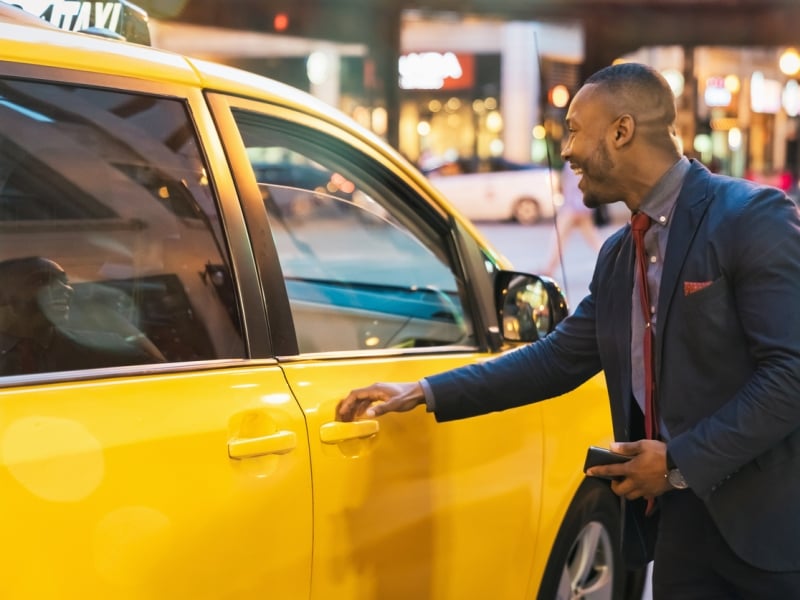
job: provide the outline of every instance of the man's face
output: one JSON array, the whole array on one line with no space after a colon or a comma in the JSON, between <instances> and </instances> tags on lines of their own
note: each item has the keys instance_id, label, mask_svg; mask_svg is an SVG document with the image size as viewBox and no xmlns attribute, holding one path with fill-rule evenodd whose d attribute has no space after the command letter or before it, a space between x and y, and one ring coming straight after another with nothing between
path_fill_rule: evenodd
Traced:
<instances>
[{"instance_id":1,"label":"man's face","mask_svg":"<svg viewBox=\"0 0 800 600\"><path fill-rule=\"evenodd\" d=\"M581 177L579 187L582 191L584 204L591 208L618 201L621 197L615 188L615 165L609 142L615 120L615 116L610 113L607 103L603 101L603 96L591 84L578 91L571 104L567 116L568 139L562 151L562 158L569 161L572 169Z\"/></svg>"},{"instance_id":2,"label":"man's face","mask_svg":"<svg viewBox=\"0 0 800 600\"><path fill-rule=\"evenodd\" d=\"M25 308L29 318L42 318L55 325L61 324L68 319L70 302L74 289L68 284L66 273L62 270L52 270L43 270L33 273L26 277L20 288L19 296L26 299Z\"/></svg>"}]
</instances>

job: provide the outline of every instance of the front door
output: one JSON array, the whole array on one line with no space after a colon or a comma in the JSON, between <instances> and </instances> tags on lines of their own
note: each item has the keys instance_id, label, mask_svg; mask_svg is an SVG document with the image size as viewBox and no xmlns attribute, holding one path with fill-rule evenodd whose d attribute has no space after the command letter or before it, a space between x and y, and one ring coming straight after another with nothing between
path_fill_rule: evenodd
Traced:
<instances>
[{"instance_id":1,"label":"front door","mask_svg":"<svg viewBox=\"0 0 800 600\"><path fill-rule=\"evenodd\" d=\"M405 381L487 357L485 306L476 291L490 281L489 266L479 259L477 269L467 260L447 217L405 183L392 165L343 132L327 135L328 126L262 103L213 97L217 121L239 133L227 139L230 163L242 167L236 181L255 178L250 187L271 228L261 270L268 299L271 330L285 333L287 342L274 350L307 420L314 487L314 558L311 596L318 600L394 598L449 600L468 598L512 598L527 586L530 571L507 569L509 552L524 564L533 553L538 526L542 454L540 409L535 406L439 426L421 407L412 414L351 423L334 421L336 403L351 389L379 381ZM284 305L274 288L277 277L284 282L288 302ZM305 174L288 181L288 165ZM246 148L232 148L241 139ZM270 264L277 253L279 266Z\"/></svg>"}]
</instances>

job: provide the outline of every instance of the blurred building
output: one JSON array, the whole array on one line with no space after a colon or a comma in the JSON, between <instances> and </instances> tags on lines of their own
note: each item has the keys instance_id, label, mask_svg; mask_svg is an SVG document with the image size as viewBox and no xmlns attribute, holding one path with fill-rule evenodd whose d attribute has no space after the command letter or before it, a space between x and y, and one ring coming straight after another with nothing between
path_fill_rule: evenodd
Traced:
<instances>
[{"instance_id":1,"label":"blurred building","mask_svg":"<svg viewBox=\"0 0 800 600\"><path fill-rule=\"evenodd\" d=\"M438 18L406 12L401 30L400 87L400 150L414 160L468 158L486 159L498 156L517 162L547 162L547 141L559 137L567 100L579 85L579 72L584 53L583 36L578 23L511 22L470 18L447 14ZM560 84L566 93L559 108L549 101L550 91Z\"/></svg>"},{"instance_id":2,"label":"blurred building","mask_svg":"<svg viewBox=\"0 0 800 600\"><path fill-rule=\"evenodd\" d=\"M800 108L800 88L797 81L798 58L796 67L787 74L781 70L781 59L787 48L773 47L741 48L716 46L688 47L669 46L645 48L622 58L650 64L664 73L670 81L676 94L679 111L679 130L686 154L700 159L714 169L730 174L749 177L787 188L789 176L797 180L798 164L797 133Z\"/></svg>"},{"instance_id":3,"label":"blurred building","mask_svg":"<svg viewBox=\"0 0 800 600\"><path fill-rule=\"evenodd\" d=\"M510 160L525 162L546 160L546 138L533 130L548 117L554 124L563 121L563 110L552 115L547 100L547 90L560 83L566 85L572 94L577 87L584 50L580 24L552 24L468 18L452 14L422 17L412 11L405 11L400 29L398 72L398 148L414 162L427 153L438 157L487 158L501 155ZM365 44L324 41L267 31L248 31L153 19L152 24L153 45L181 53L222 62L283 81L326 100L378 134L385 135L391 117L376 68Z\"/></svg>"},{"instance_id":4,"label":"blurred building","mask_svg":"<svg viewBox=\"0 0 800 600\"><path fill-rule=\"evenodd\" d=\"M263 11L264 21L246 30L171 20L152 20L153 45L241 67L283 81L317 95L396 145L412 161L499 157L518 162L557 162L566 106L588 68L598 66L597 44L587 45L587 36L597 36L589 22L565 19L526 21L470 16L455 12L404 10L398 12L400 24L378 20L375 27L365 29L362 41L346 42L308 37L311 3L304 0L296 4L306 12ZM676 87L680 130L685 153L698 157L717 170L778 183L787 171L796 181L798 168L797 128L799 104L797 69L780 71L780 59L788 47L681 46L646 47L618 58L647 62L667 74ZM356 31L345 37L357 39Z\"/></svg>"}]
</instances>

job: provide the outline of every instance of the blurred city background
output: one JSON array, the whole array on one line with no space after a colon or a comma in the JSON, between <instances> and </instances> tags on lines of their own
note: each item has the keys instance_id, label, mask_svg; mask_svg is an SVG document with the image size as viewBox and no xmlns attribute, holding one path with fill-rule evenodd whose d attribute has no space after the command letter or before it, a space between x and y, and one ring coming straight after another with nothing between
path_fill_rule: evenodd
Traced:
<instances>
[{"instance_id":1,"label":"blurred city background","mask_svg":"<svg viewBox=\"0 0 800 600\"><path fill-rule=\"evenodd\" d=\"M797 140L800 88L798 84L800 3L795 0L371 0L142 0L136 3L149 13L153 45L244 68L310 91L374 131L424 169L459 159L482 168L497 157L516 163L557 163L566 106L582 80L590 73L618 59L646 62L666 74L678 99L680 133L686 155L698 157L714 170L773 183L795 194L799 162Z\"/></svg>"}]
</instances>

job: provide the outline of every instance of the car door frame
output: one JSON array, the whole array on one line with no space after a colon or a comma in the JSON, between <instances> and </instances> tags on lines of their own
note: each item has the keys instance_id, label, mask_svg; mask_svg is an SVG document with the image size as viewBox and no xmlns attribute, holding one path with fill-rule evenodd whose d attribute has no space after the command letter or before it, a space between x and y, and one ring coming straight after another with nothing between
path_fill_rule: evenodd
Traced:
<instances>
[{"instance_id":1,"label":"car door frame","mask_svg":"<svg viewBox=\"0 0 800 600\"><path fill-rule=\"evenodd\" d=\"M267 310L274 353L276 357L291 357L299 354L288 298L283 282L283 274L260 192L247 156L242 150L244 146L231 110L236 108L264 114L270 120L282 120L295 126L318 130L323 134L333 138L338 133L334 126L301 110L272 103L263 99L239 97L208 91L206 97L227 153L227 159L233 172L236 186L253 240L253 246L264 287L264 297L269 298ZM413 208L426 210L449 239L452 255L457 258L456 275L477 292L464 294L469 302L468 310L472 318L478 351L498 351L502 343L498 336L497 319L493 307L493 286L491 274L486 270L485 261L495 262L496 257L485 254L469 233L464 223L443 209L425 191L412 187L412 191L418 196L427 198L431 203ZM384 171L389 183L400 189L407 186L400 178L405 167L399 159ZM364 157L380 162L377 151L360 137L353 135L349 140ZM266 106L270 107L269 115L263 112Z\"/></svg>"}]
</instances>

